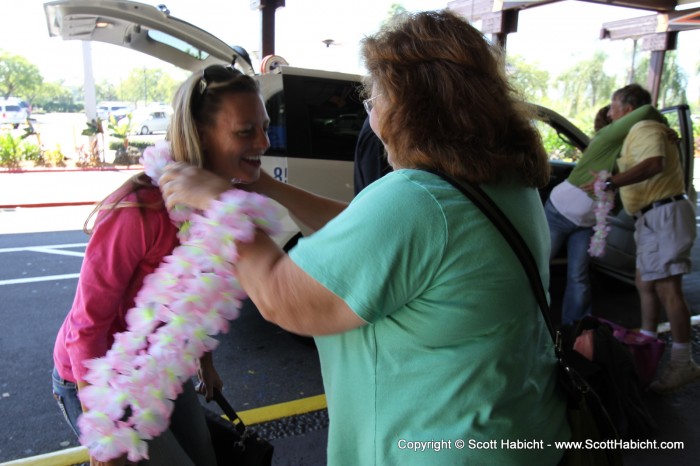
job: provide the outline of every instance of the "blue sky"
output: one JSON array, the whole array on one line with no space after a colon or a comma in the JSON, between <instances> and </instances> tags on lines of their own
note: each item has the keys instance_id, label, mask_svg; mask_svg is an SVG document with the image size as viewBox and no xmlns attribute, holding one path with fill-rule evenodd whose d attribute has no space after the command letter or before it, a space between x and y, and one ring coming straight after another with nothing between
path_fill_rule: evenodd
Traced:
<instances>
[{"instance_id":1,"label":"blue sky","mask_svg":"<svg viewBox=\"0 0 700 466\"><path fill-rule=\"evenodd\" d=\"M444 8L449 0L286 0L286 6L277 10L276 53L295 66L361 73L362 69L358 54L358 43L363 36L375 32L386 16L392 3L400 3L410 10ZM519 54L555 75L582 59L589 58L597 48L603 50L610 56L608 63L609 72L620 74L629 66L628 59L632 45L630 40L620 41L598 40L603 22L654 14L648 11L628 9L579 1L564 1L520 11L518 32L508 35L508 52ZM41 0L0 0L4 19L11 13L18 21L4 21L0 33L0 49L24 56L39 67L45 79L51 81L62 79L69 83L81 83L83 74L82 46L79 41L64 41L59 38L49 38ZM165 3L173 15L212 33L230 44L242 45L255 58L260 46L260 13L251 10L249 0L144 0L153 5ZM177 78L187 75L145 55L100 43L92 43L94 77L99 81L104 79L116 82L135 67L168 68ZM688 91L691 101L697 101L700 85L696 70L700 56L700 30L680 33L679 38L679 59L691 79ZM333 39L336 43L328 48L321 42L325 39Z\"/></svg>"}]
</instances>

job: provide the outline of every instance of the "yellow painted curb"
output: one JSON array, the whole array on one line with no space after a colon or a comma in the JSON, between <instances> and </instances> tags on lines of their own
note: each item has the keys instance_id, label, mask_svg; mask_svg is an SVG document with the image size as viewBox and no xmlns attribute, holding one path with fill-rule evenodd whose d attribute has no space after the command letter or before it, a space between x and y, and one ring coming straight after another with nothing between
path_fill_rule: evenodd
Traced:
<instances>
[{"instance_id":1,"label":"yellow painted curb","mask_svg":"<svg viewBox=\"0 0 700 466\"><path fill-rule=\"evenodd\" d=\"M240 412L238 414L246 425L253 425L287 417L320 410L326 408L326 397L324 394L283 403L262 407Z\"/></svg>"},{"instance_id":2,"label":"yellow painted curb","mask_svg":"<svg viewBox=\"0 0 700 466\"><path fill-rule=\"evenodd\" d=\"M22 465L41 466L68 466L89 461L88 453L86 447L75 447L41 455L10 461L11 462L0 463L1 466L18 466Z\"/></svg>"},{"instance_id":3,"label":"yellow painted curb","mask_svg":"<svg viewBox=\"0 0 700 466\"><path fill-rule=\"evenodd\" d=\"M239 412L237 413L246 425L254 425L291 416L303 414L327 408L326 398L324 394L315 396ZM75 447L41 455L0 463L0 466L69 466L89 461L89 456L86 447Z\"/></svg>"}]
</instances>

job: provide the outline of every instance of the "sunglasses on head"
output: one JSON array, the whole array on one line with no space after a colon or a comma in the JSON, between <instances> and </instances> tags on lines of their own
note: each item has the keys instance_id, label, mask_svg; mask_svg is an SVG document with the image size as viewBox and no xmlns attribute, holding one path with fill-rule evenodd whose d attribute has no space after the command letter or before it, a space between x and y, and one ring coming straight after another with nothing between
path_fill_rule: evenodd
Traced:
<instances>
[{"instance_id":1,"label":"sunglasses on head","mask_svg":"<svg viewBox=\"0 0 700 466\"><path fill-rule=\"evenodd\" d=\"M202 75L199 82L199 96L203 95L211 84L219 82L224 82L229 81L242 74L241 72L230 65L222 66L224 65L212 65L202 70Z\"/></svg>"}]
</instances>

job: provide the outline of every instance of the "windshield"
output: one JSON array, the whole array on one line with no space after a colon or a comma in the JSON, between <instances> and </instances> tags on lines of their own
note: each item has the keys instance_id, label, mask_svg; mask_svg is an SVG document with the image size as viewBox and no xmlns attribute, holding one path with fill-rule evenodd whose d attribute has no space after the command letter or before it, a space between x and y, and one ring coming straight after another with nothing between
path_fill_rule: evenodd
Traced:
<instances>
[{"instance_id":1,"label":"windshield","mask_svg":"<svg viewBox=\"0 0 700 466\"><path fill-rule=\"evenodd\" d=\"M155 41L176 49L190 56L199 60L205 60L210 55L205 52L196 49L186 42L161 31L153 30L148 30L148 37Z\"/></svg>"}]
</instances>

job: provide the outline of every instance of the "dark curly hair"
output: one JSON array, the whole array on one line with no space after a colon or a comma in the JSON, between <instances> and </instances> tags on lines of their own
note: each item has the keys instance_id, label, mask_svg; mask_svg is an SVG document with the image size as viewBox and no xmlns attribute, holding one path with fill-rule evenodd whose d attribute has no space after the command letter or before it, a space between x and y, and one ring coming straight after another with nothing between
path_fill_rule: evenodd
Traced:
<instances>
[{"instance_id":1,"label":"dark curly hair","mask_svg":"<svg viewBox=\"0 0 700 466\"><path fill-rule=\"evenodd\" d=\"M506 173L516 173L527 186L540 187L547 184L550 172L547 156L538 133L531 123L531 110L518 97L506 78L502 51L488 42L480 32L454 13L446 10L402 15L362 42L362 54L369 74L364 93L368 95L375 89L375 95L381 94L385 109L378 124L380 135L398 166L440 170L457 178L479 183L496 181Z\"/></svg>"}]
</instances>

